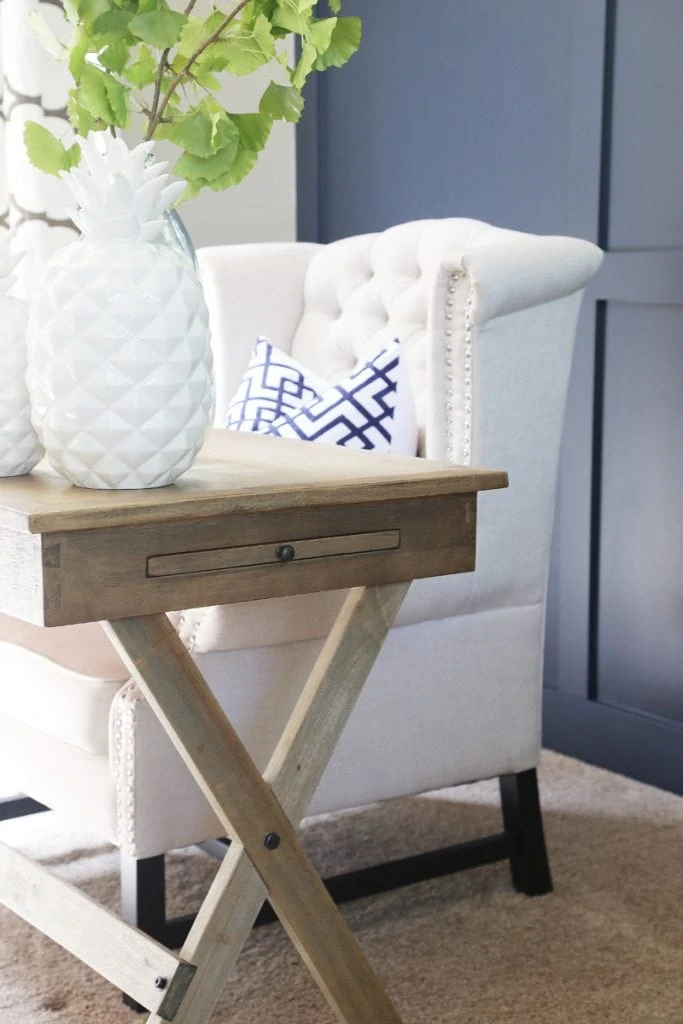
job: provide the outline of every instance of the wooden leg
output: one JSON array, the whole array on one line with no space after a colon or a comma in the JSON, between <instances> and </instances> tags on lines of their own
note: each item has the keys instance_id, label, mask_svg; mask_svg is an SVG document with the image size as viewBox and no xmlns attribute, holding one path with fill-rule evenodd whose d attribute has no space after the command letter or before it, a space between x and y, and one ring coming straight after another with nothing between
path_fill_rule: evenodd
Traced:
<instances>
[{"instance_id":1,"label":"wooden leg","mask_svg":"<svg viewBox=\"0 0 683 1024\"><path fill-rule=\"evenodd\" d=\"M163 855L138 860L122 851L120 855L120 872L121 916L123 920L166 946L165 858ZM146 1008L124 992L122 993L123 1003L128 1007L139 1013L147 1013Z\"/></svg>"},{"instance_id":2,"label":"wooden leg","mask_svg":"<svg viewBox=\"0 0 683 1024\"><path fill-rule=\"evenodd\" d=\"M45 934L127 994L136 1002L159 1013L160 1019L172 1021L186 994L195 969L147 936L96 903L79 890L0 842L0 903Z\"/></svg>"},{"instance_id":3,"label":"wooden leg","mask_svg":"<svg viewBox=\"0 0 683 1024\"><path fill-rule=\"evenodd\" d=\"M502 776L499 781L505 830L513 836L514 850L510 858L513 884L517 890L531 896L542 895L552 891L552 882L545 840L536 769L531 769L521 773Z\"/></svg>"},{"instance_id":4,"label":"wooden leg","mask_svg":"<svg viewBox=\"0 0 683 1024\"><path fill-rule=\"evenodd\" d=\"M109 623L107 631L229 834L235 838L182 952L201 972L175 1018L184 1024L204 1024L211 1015L229 968L239 953L266 894L301 955L340 1020L349 1024L401 1024L397 1014L298 841L290 816L297 825L303 815L404 596L408 585L352 590L284 732L263 779L165 616L148 616Z\"/></svg>"},{"instance_id":5,"label":"wooden leg","mask_svg":"<svg viewBox=\"0 0 683 1024\"><path fill-rule=\"evenodd\" d=\"M165 860L164 855L139 860L121 851L120 859L121 905L122 919L164 944L166 937Z\"/></svg>"}]
</instances>

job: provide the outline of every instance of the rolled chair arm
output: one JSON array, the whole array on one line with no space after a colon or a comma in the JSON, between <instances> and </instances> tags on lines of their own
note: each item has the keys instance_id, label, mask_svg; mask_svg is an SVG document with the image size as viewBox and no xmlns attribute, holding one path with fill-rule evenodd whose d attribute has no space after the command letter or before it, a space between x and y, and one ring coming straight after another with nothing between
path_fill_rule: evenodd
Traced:
<instances>
[{"instance_id":1,"label":"rolled chair arm","mask_svg":"<svg viewBox=\"0 0 683 1024\"><path fill-rule=\"evenodd\" d=\"M577 238L558 236L537 236L499 230L495 231L495 238L487 239L488 232L484 232L463 255L449 257L446 261L446 271L464 269L472 281L476 296L477 321L481 323L570 295L584 288L599 269L603 259L603 251L593 244Z\"/></svg>"}]
</instances>

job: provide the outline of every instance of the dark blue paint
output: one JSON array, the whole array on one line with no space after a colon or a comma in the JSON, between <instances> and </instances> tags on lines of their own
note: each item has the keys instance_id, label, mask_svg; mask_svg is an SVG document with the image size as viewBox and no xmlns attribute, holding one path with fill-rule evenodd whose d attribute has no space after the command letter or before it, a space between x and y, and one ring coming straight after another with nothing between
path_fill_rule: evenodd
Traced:
<instances>
[{"instance_id":1,"label":"dark blue paint","mask_svg":"<svg viewBox=\"0 0 683 1024\"><path fill-rule=\"evenodd\" d=\"M566 224L568 145L566 126L570 97L570 40L571 10L569 5L537 0L512 5L506 0L465 0L461 2L390 0L346 0L345 12L361 15L365 29L362 47L345 68L326 72L318 78L319 237L321 241L383 228L401 221L425 217L468 215L532 231L562 232Z\"/></svg>"}]
</instances>

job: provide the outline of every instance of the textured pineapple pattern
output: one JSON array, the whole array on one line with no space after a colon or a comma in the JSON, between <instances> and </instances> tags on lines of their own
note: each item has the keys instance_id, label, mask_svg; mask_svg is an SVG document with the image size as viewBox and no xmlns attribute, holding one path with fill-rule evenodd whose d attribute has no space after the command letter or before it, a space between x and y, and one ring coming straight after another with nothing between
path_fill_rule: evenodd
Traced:
<instances>
[{"instance_id":1,"label":"textured pineapple pattern","mask_svg":"<svg viewBox=\"0 0 683 1024\"><path fill-rule=\"evenodd\" d=\"M74 215L85 237L57 252L47 267L31 317L29 375L34 420L52 466L73 484L94 488L146 488L169 485L192 465L213 416L212 361L206 305L195 269L187 257L152 241L159 233L166 204L177 194L177 186L167 186L162 165L146 166L149 145L129 151L122 142L108 138L82 143L85 166L67 176L81 207Z\"/></svg>"},{"instance_id":2,"label":"textured pineapple pattern","mask_svg":"<svg viewBox=\"0 0 683 1024\"><path fill-rule=\"evenodd\" d=\"M104 252L97 244L80 243L60 251L54 258L32 317L31 379L34 415L52 465L71 482L89 487L133 488L162 486L177 478L193 464L212 416L211 355L208 343L208 313L191 266L180 256L152 245L109 244Z\"/></svg>"},{"instance_id":3,"label":"textured pineapple pattern","mask_svg":"<svg viewBox=\"0 0 683 1024\"><path fill-rule=\"evenodd\" d=\"M32 425L29 395L26 379L27 361L26 347L27 311L26 304L5 294L14 282L11 271L18 260L10 255L10 238L6 235L0 250L0 476L22 475L29 472L42 457L43 453L38 437Z\"/></svg>"}]
</instances>

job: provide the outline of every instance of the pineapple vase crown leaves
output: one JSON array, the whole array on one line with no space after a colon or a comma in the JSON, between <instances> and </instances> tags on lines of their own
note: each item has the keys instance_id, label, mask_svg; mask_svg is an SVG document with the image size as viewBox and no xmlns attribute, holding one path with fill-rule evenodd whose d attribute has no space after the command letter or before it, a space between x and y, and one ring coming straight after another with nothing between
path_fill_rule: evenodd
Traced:
<instances>
[{"instance_id":1,"label":"pineapple vase crown leaves","mask_svg":"<svg viewBox=\"0 0 683 1024\"><path fill-rule=\"evenodd\" d=\"M309 74L344 65L361 44L361 19L341 16L342 0L329 0L317 5L313 0L63 0L63 15L72 32L68 45L56 39L39 15L34 16L35 31L52 56L67 63L75 84L68 101L69 120L78 137L116 132L142 120L144 142L167 138L180 152L174 171L187 184L181 198L189 198L207 187L217 191L238 183L251 171L266 143L275 120L298 122L304 107L303 88ZM53 136L45 126L27 121L24 137L29 158L36 167L54 175L71 172L81 161L81 145ZM246 76L269 64L276 72L262 94L257 110L247 114L232 114L218 96L227 76ZM282 40L298 37L297 56L292 60Z\"/></svg>"},{"instance_id":2,"label":"pineapple vase crown leaves","mask_svg":"<svg viewBox=\"0 0 683 1024\"><path fill-rule=\"evenodd\" d=\"M154 143L143 143L131 149L121 140L101 132L78 140L82 156L81 165L68 172L62 172L61 176L79 206L68 213L86 238L145 243L154 241L164 226L163 215L177 199L185 185L181 182L169 183L169 175L163 173L168 164L152 162Z\"/></svg>"}]
</instances>

